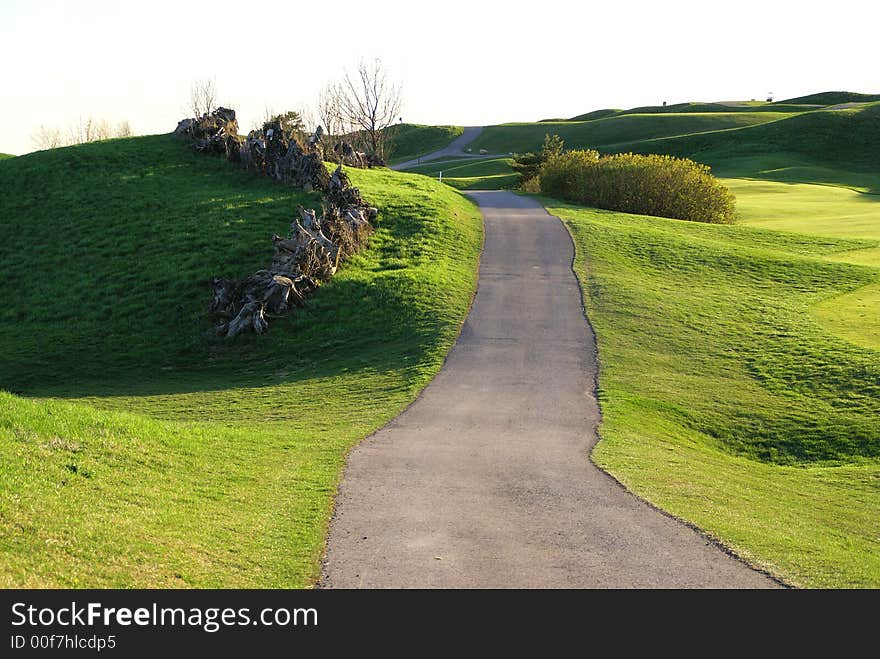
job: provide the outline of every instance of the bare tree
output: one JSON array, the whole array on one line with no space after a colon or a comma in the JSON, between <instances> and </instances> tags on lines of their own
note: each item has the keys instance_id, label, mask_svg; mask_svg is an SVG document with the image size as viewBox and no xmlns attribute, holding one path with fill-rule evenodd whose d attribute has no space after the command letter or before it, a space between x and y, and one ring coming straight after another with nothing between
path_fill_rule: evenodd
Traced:
<instances>
[{"instance_id":1,"label":"bare tree","mask_svg":"<svg viewBox=\"0 0 880 659\"><path fill-rule=\"evenodd\" d=\"M115 132L115 137L130 137L134 134L130 124L128 120L122 120L117 126Z\"/></svg>"},{"instance_id":2,"label":"bare tree","mask_svg":"<svg viewBox=\"0 0 880 659\"><path fill-rule=\"evenodd\" d=\"M117 137L126 137L134 135L128 120L121 121L115 128L105 119L97 120L90 116L86 118L80 117L70 124L65 134L58 127L49 127L42 125L32 134L31 141L37 149L47 149L80 144Z\"/></svg>"},{"instance_id":3,"label":"bare tree","mask_svg":"<svg viewBox=\"0 0 880 659\"><path fill-rule=\"evenodd\" d=\"M60 147L65 145L65 141L60 130L56 127L49 127L42 125L31 135L31 141L35 148L40 150Z\"/></svg>"},{"instance_id":4,"label":"bare tree","mask_svg":"<svg viewBox=\"0 0 880 659\"><path fill-rule=\"evenodd\" d=\"M319 94L317 102L316 113L318 124L322 126L326 140L328 140L334 136L338 136L347 132L345 127L342 124L342 118L340 114L340 103L339 99L340 93L338 85L328 84Z\"/></svg>"},{"instance_id":5,"label":"bare tree","mask_svg":"<svg viewBox=\"0 0 880 659\"><path fill-rule=\"evenodd\" d=\"M371 65L361 61L355 77L347 73L338 87L338 109L343 122L347 128L356 130L362 137L369 154L381 161L385 160L389 133L388 129L397 122L402 104L400 87L390 82L380 60L376 58Z\"/></svg>"},{"instance_id":6,"label":"bare tree","mask_svg":"<svg viewBox=\"0 0 880 659\"><path fill-rule=\"evenodd\" d=\"M213 78L194 81L191 88L190 101L190 109L193 117L199 118L211 112L216 109L216 86Z\"/></svg>"}]
</instances>

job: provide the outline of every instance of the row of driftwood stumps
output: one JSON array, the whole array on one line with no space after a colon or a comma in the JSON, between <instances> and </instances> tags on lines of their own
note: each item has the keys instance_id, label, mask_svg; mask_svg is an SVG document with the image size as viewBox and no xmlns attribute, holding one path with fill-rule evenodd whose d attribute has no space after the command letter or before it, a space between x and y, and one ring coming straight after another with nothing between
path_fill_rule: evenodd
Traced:
<instances>
[{"instance_id":1,"label":"row of driftwood stumps","mask_svg":"<svg viewBox=\"0 0 880 659\"><path fill-rule=\"evenodd\" d=\"M323 194L321 215L310 209L300 208L286 237L272 236L274 254L268 267L240 280L217 278L212 279L213 295L209 312L218 321L217 332L229 339L249 330L261 334L268 328L268 319L305 304L305 299L323 282L333 276L342 261L359 250L366 244L378 211L364 202L357 187L352 187L341 162L332 175L327 171L320 145L321 129L302 143L293 132L284 128L280 121L271 121L244 137L239 135L235 112L226 108L219 108L201 117L181 120L174 135L189 139L197 151L223 155L249 170L309 191L316 190ZM355 166L363 161L363 154L353 151L344 157L356 160Z\"/></svg>"}]
</instances>

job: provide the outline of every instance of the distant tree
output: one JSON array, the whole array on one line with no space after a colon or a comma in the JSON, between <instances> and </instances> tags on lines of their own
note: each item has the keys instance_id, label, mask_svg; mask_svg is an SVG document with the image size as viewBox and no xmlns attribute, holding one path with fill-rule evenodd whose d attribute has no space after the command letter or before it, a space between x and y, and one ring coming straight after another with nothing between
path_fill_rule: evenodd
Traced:
<instances>
[{"instance_id":1,"label":"distant tree","mask_svg":"<svg viewBox=\"0 0 880 659\"><path fill-rule=\"evenodd\" d=\"M340 104L339 97L340 95L339 86L334 84L328 84L319 94L317 102L316 113L318 123L323 127L326 136L330 136L339 135L345 132L340 111Z\"/></svg>"},{"instance_id":2,"label":"distant tree","mask_svg":"<svg viewBox=\"0 0 880 659\"><path fill-rule=\"evenodd\" d=\"M41 125L31 137L32 144L38 149L47 149L86 143L116 137L127 137L133 135L129 120L122 120L114 129L108 121L103 119L97 120L90 116L86 118L80 117L69 126L66 133L56 127L48 127Z\"/></svg>"},{"instance_id":3,"label":"distant tree","mask_svg":"<svg viewBox=\"0 0 880 659\"><path fill-rule=\"evenodd\" d=\"M130 124L128 120L123 120L117 125L114 137L129 137L133 136L133 132Z\"/></svg>"},{"instance_id":4,"label":"distant tree","mask_svg":"<svg viewBox=\"0 0 880 659\"><path fill-rule=\"evenodd\" d=\"M275 115L273 119L279 122L285 131L295 133L304 133L305 129L305 124L301 115L298 111L291 110L284 113Z\"/></svg>"},{"instance_id":5,"label":"distant tree","mask_svg":"<svg viewBox=\"0 0 880 659\"><path fill-rule=\"evenodd\" d=\"M347 74L335 89L335 103L342 125L348 132L358 135L367 154L383 163L388 155L388 143L391 136L390 129L398 119L402 105L402 99L400 87L389 80L380 60L376 58L371 65L361 61L355 76Z\"/></svg>"},{"instance_id":6,"label":"distant tree","mask_svg":"<svg viewBox=\"0 0 880 659\"><path fill-rule=\"evenodd\" d=\"M55 148L66 145L65 141L60 130L56 127L48 127L41 124L38 129L31 135L31 142L36 149L41 150Z\"/></svg>"},{"instance_id":7,"label":"distant tree","mask_svg":"<svg viewBox=\"0 0 880 659\"><path fill-rule=\"evenodd\" d=\"M198 118L215 110L217 106L216 101L216 87L214 79L203 79L192 82L190 97L190 105L189 109L193 117Z\"/></svg>"}]
</instances>

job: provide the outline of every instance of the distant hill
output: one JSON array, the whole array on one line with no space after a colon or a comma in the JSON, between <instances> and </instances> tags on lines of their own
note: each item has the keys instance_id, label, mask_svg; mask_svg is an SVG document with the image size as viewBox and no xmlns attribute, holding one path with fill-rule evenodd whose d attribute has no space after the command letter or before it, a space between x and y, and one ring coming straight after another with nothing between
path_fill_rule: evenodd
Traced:
<instances>
[{"instance_id":1,"label":"distant hill","mask_svg":"<svg viewBox=\"0 0 880 659\"><path fill-rule=\"evenodd\" d=\"M661 137L676 136L735 128L772 121L793 115L788 113L754 112L723 112L719 113L688 113L624 114L588 121L509 124L487 127L471 145L474 150L484 148L491 154L534 151L540 148L546 134L557 134L562 137L567 148L597 148L608 151L613 150L614 145Z\"/></svg>"},{"instance_id":2,"label":"distant hill","mask_svg":"<svg viewBox=\"0 0 880 659\"><path fill-rule=\"evenodd\" d=\"M390 141L390 162L401 162L444 148L463 133L463 128L459 126L430 126L414 124L401 124L391 128L393 136Z\"/></svg>"},{"instance_id":3,"label":"distant hill","mask_svg":"<svg viewBox=\"0 0 880 659\"><path fill-rule=\"evenodd\" d=\"M878 154L880 150L880 102L860 108L845 110L825 110L793 115L776 121L734 129L627 142L614 145L614 150L647 153L661 153L689 157L710 163L733 157L783 153L795 154L817 161L873 171L878 170Z\"/></svg>"},{"instance_id":4,"label":"distant hill","mask_svg":"<svg viewBox=\"0 0 880 659\"><path fill-rule=\"evenodd\" d=\"M875 95L841 91L830 91L773 102L758 101L704 102L691 102L652 106L642 106L624 110L618 109L600 109L570 118L566 121L588 121L615 116L634 114L686 113L749 112L801 112L814 110L829 106L854 102L869 102L880 101L880 95Z\"/></svg>"},{"instance_id":5,"label":"distant hill","mask_svg":"<svg viewBox=\"0 0 880 659\"><path fill-rule=\"evenodd\" d=\"M7 159L15 157L14 155L10 154L0 153L0 160Z\"/></svg>"},{"instance_id":6,"label":"distant hill","mask_svg":"<svg viewBox=\"0 0 880 659\"><path fill-rule=\"evenodd\" d=\"M601 109L577 116L570 119L567 121L589 121L617 115L623 112L623 110L617 109Z\"/></svg>"},{"instance_id":7,"label":"distant hill","mask_svg":"<svg viewBox=\"0 0 880 659\"><path fill-rule=\"evenodd\" d=\"M880 101L880 94L866 94L843 91L831 91L783 100L773 105L786 104L815 104L827 106L853 102L869 102Z\"/></svg>"},{"instance_id":8,"label":"distant hill","mask_svg":"<svg viewBox=\"0 0 880 659\"><path fill-rule=\"evenodd\" d=\"M567 120L571 122L599 120L610 117L637 114L657 114L708 113L765 112L801 112L821 109L821 105L799 104L789 104L758 102L704 103L690 102L663 106L643 106L625 110L613 109L601 109L573 117Z\"/></svg>"}]
</instances>

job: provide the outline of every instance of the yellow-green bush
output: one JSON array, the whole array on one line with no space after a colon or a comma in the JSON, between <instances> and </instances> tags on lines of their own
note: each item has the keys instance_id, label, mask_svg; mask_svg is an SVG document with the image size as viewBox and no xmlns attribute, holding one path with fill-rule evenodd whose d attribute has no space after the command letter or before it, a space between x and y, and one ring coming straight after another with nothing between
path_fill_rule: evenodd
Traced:
<instances>
[{"instance_id":1,"label":"yellow-green bush","mask_svg":"<svg viewBox=\"0 0 880 659\"><path fill-rule=\"evenodd\" d=\"M639 155L631 153L601 156L595 150L583 151L570 151L550 157L542 166L540 180L542 193L595 207L624 212L714 223L732 223L735 218L735 203L733 194L721 183L711 175L709 167L691 160L662 155Z\"/></svg>"}]
</instances>

